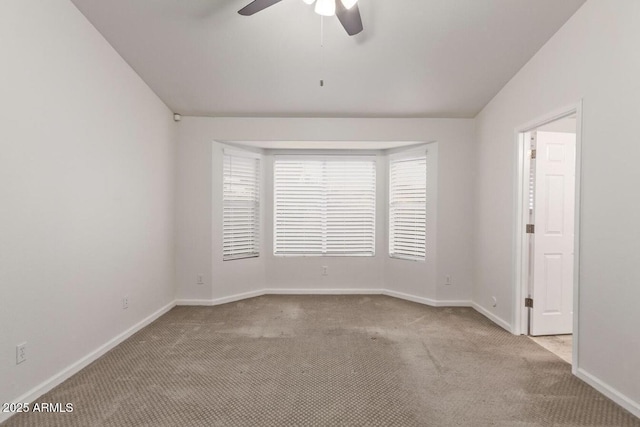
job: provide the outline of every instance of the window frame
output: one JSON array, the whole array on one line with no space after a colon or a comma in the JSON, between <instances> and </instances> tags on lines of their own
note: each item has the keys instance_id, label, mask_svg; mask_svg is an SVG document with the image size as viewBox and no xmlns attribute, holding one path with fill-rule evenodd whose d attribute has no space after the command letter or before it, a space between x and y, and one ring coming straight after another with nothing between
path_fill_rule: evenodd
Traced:
<instances>
[{"instance_id":1,"label":"window frame","mask_svg":"<svg viewBox=\"0 0 640 427\"><path fill-rule=\"evenodd\" d=\"M360 154L324 154L274 154L272 164L272 201L273 207L272 236L273 256L278 257L376 257L377 235L377 215L378 193L378 155L366 153ZM373 203L371 211L372 215L371 222L371 240L372 244L370 253L339 253L333 252L283 253L277 251L277 234L278 212L277 195L276 164L280 160L317 161L327 162L328 161L359 161L372 163L373 169L373 181L372 185L373 193ZM323 239L323 246L326 245L326 234ZM325 228L323 233L327 233Z\"/></svg>"},{"instance_id":2,"label":"window frame","mask_svg":"<svg viewBox=\"0 0 640 427\"><path fill-rule=\"evenodd\" d=\"M429 187L430 182L429 175L429 151L425 148L414 149L401 151L388 156L387 185L387 215L388 219L387 230L387 253L390 258L395 259L417 262L426 262L428 259L428 245L429 215L430 211L429 206L429 198L430 194ZM392 234L392 175L392 163L399 161L407 161L413 159L421 159L424 158L425 168L425 176L424 199L425 197L424 210L425 219L424 226L424 241L423 243L424 257L415 256L394 252L392 252L392 243L394 240Z\"/></svg>"},{"instance_id":3,"label":"window frame","mask_svg":"<svg viewBox=\"0 0 640 427\"><path fill-rule=\"evenodd\" d=\"M261 221L262 217L261 212L262 182L262 155L250 151L240 150L236 150L224 148L222 159L222 201L221 205L222 213L222 258L224 262L245 259L256 258L260 257L261 247ZM252 206L255 211L254 220L252 252L247 252L230 255L225 255L225 244L229 243L225 236L225 211L228 202L243 203L247 206ZM255 198L252 202L242 201L230 201L225 198L225 180L226 176L225 169L225 165L227 157L234 158L232 157L254 160L256 161L255 180Z\"/></svg>"}]
</instances>

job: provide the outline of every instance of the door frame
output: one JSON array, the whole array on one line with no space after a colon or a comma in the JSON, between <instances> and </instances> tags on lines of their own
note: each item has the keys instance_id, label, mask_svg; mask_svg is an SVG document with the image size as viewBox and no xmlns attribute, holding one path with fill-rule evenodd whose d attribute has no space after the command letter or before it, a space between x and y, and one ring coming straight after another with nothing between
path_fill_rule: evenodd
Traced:
<instances>
[{"instance_id":1,"label":"door frame","mask_svg":"<svg viewBox=\"0 0 640 427\"><path fill-rule=\"evenodd\" d=\"M513 239L514 267L513 293L514 297L513 333L518 335L527 334L528 311L524 306L524 299L528 291L528 241L525 237L525 203L527 203L528 193L528 155L529 150L528 141L524 141L523 134L547 124L574 114L576 115L576 143L574 237L573 288L573 328L572 371L575 375L578 366L579 310L580 248L579 244L580 234L581 181L582 175L581 167L582 147L582 99L575 104L560 108L516 128L514 138L516 145L516 163L514 185L515 198Z\"/></svg>"}]
</instances>

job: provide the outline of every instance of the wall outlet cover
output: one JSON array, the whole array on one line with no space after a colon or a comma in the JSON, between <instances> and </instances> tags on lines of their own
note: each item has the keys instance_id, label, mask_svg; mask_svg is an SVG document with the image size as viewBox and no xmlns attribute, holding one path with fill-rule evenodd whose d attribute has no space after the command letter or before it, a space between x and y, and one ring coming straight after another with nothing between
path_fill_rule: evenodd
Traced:
<instances>
[{"instance_id":1,"label":"wall outlet cover","mask_svg":"<svg viewBox=\"0 0 640 427\"><path fill-rule=\"evenodd\" d=\"M22 363L26 361L26 342L19 344L16 347L16 364L18 364Z\"/></svg>"}]
</instances>

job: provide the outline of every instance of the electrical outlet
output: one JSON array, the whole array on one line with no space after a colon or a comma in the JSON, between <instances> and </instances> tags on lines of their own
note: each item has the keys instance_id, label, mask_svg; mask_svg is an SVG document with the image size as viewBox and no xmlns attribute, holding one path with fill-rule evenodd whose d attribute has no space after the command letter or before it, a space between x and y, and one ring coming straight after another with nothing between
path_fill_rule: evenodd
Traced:
<instances>
[{"instance_id":1,"label":"electrical outlet","mask_svg":"<svg viewBox=\"0 0 640 427\"><path fill-rule=\"evenodd\" d=\"M128 296L124 296L122 300L122 307L123 309L127 309L129 304L129 300Z\"/></svg>"},{"instance_id":2,"label":"electrical outlet","mask_svg":"<svg viewBox=\"0 0 640 427\"><path fill-rule=\"evenodd\" d=\"M19 364L26 361L26 342L23 343L16 346L16 364Z\"/></svg>"},{"instance_id":3,"label":"electrical outlet","mask_svg":"<svg viewBox=\"0 0 640 427\"><path fill-rule=\"evenodd\" d=\"M446 285L450 285L452 284L451 277L450 275L446 275L445 280L446 278L445 283Z\"/></svg>"},{"instance_id":4,"label":"electrical outlet","mask_svg":"<svg viewBox=\"0 0 640 427\"><path fill-rule=\"evenodd\" d=\"M322 266L322 274L323 276L327 276L328 274L328 266Z\"/></svg>"},{"instance_id":5,"label":"electrical outlet","mask_svg":"<svg viewBox=\"0 0 640 427\"><path fill-rule=\"evenodd\" d=\"M203 275L198 275L197 278L197 284L200 285L204 284L204 280Z\"/></svg>"}]
</instances>

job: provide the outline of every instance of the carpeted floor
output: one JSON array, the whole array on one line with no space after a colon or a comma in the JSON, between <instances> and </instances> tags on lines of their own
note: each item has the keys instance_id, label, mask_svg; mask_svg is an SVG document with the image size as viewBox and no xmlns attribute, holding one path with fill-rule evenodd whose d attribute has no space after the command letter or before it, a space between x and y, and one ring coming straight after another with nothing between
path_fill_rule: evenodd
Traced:
<instances>
[{"instance_id":1,"label":"carpeted floor","mask_svg":"<svg viewBox=\"0 0 640 427\"><path fill-rule=\"evenodd\" d=\"M35 413L15 415L6 426L320 426L349 425L374 426L640 426L639 420L570 374L570 365L527 338L510 335L470 308L433 308L384 296L265 296L216 307L177 307L42 398L38 402L74 403L74 412L59 414Z\"/></svg>"}]
</instances>

